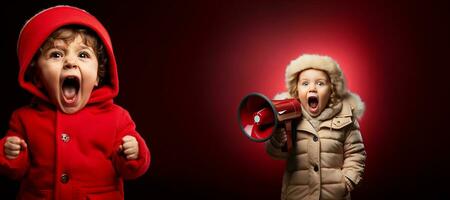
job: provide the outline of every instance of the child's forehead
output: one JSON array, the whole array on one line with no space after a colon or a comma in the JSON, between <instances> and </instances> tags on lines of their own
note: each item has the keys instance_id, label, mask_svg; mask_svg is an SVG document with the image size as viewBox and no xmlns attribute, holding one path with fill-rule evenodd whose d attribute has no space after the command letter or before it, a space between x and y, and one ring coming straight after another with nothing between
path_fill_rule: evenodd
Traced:
<instances>
[{"instance_id":1,"label":"child's forehead","mask_svg":"<svg viewBox=\"0 0 450 200\"><path fill-rule=\"evenodd\" d=\"M76 34L73 30L66 28L61 28L56 31L55 32L56 35L60 37L68 37L74 34Z\"/></svg>"},{"instance_id":2,"label":"child's forehead","mask_svg":"<svg viewBox=\"0 0 450 200\"><path fill-rule=\"evenodd\" d=\"M51 46L50 44L50 46L56 47L63 46L67 46L74 41L65 41L61 39L56 39L52 41L50 41Z\"/></svg>"},{"instance_id":3,"label":"child's forehead","mask_svg":"<svg viewBox=\"0 0 450 200\"><path fill-rule=\"evenodd\" d=\"M85 34L68 29L61 29L56 31L51 35L47 38L46 42L42 45L42 50L46 50L57 47L66 47L75 42L77 44L78 44L83 47L91 47L93 48L95 44L94 43L93 39L86 35Z\"/></svg>"},{"instance_id":4,"label":"child's forehead","mask_svg":"<svg viewBox=\"0 0 450 200\"><path fill-rule=\"evenodd\" d=\"M53 41L52 45L50 45L50 47L63 48L65 48L72 45L78 46L84 48L93 48L87 44L81 37L82 36L76 36L75 39L71 40L69 40L57 39Z\"/></svg>"},{"instance_id":5,"label":"child's forehead","mask_svg":"<svg viewBox=\"0 0 450 200\"><path fill-rule=\"evenodd\" d=\"M328 75L325 71L314 69L308 69L301 71L298 76L299 76L299 79L312 79L310 78L319 79L329 79Z\"/></svg>"}]
</instances>

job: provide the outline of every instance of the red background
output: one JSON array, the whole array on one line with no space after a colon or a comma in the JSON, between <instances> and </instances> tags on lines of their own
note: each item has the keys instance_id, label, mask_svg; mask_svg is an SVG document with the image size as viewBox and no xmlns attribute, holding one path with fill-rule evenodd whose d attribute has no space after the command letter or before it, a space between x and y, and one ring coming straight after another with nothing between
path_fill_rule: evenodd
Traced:
<instances>
[{"instance_id":1,"label":"red background","mask_svg":"<svg viewBox=\"0 0 450 200\"><path fill-rule=\"evenodd\" d=\"M284 71L287 64L304 52L329 55L339 62L347 78L349 88L361 96L367 107L361 125L368 158L363 182L353 193L353 199L446 199L450 195L444 184L450 177L446 166L449 161L447 121L449 91L448 86L448 50L450 33L449 6L428 1L420 2L372 3L313 1L265 1L252 2L228 1L222 3L209 1L149 2L126 1L126 3L106 1L72 3L63 0L58 3L78 6L87 10L99 19L110 32L119 66L120 92L116 102L129 110L135 121L139 131L147 141L153 155L150 170L140 179L126 182L126 199L140 199L143 194L150 199L279 199L284 161L274 161L265 154L263 145L251 142L240 132L237 121L237 107L242 97L251 92L260 92L270 97L285 90ZM15 45L21 27L25 21L39 11L56 3L30 2L3 6L1 12L3 23L1 36L2 68L0 84L3 94L0 117L0 137L6 132L12 111L28 102L30 96L17 85L18 68ZM0 177L0 193L8 199L14 199L19 183Z\"/></svg>"}]
</instances>

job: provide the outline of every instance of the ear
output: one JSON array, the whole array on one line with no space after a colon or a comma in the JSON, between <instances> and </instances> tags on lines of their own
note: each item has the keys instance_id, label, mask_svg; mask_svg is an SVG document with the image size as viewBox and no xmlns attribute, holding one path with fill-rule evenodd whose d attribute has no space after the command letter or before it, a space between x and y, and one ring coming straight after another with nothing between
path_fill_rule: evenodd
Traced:
<instances>
[{"instance_id":1,"label":"ear","mask_svg":"<svg viewBox=\"0 0 450 200\"><path fill-rule=\"evenodd\" d=\"M94 86L97 87L98 87L100 79L99 81L99 77L97 77L96 81Z\"/></svg>"},{"instance_id":2,"label":"ear","mask_svg":"<svg viewBox=\"0 0 450 200\"><path fill-rule=\"evenodd\" d=\"M30 80L32 84L39 88L43 88L43 84L41 80L41 76L42 76L41 72L39 68L36 64L36 61L34 60L32 60L28 67L27 72L26 70L26 75L30 75L31 76L31 80Z\"/></svg>"},{"instance_id":3,"label":"ear","mask_svg":"<svg viewBox=\"0 0 450 200\"><path fill-rule=\"evenodd\" d=\"M33 76L31 81L35 86L39 88L43 88L44 87L43 82L42 82L40 73L37 75Z\"/></svg>"}]
</instances>

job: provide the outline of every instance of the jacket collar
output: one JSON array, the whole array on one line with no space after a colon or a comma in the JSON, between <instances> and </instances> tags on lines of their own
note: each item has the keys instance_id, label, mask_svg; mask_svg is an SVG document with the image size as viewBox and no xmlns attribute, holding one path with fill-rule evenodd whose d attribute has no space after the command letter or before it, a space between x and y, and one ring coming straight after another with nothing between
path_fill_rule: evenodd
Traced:
<instances>
[{"instance_id":1,"label":"jacket collar","mask_svg":"<svg viewBox=\"0 0 450 200\"><path fill-rule=\"evenodd\" d=\"M322 128L328 128L339 129L344 127L351 123L353 118L352 107L348 102L344 101L342 103L342 108L340 112L339 112L333 117L320 123L319 127L319 131ZM317 135L317 132L309 121L304 117L303 116L297 127L297 130L302 131L304 131Z\"/></svg>"}]
</instances>

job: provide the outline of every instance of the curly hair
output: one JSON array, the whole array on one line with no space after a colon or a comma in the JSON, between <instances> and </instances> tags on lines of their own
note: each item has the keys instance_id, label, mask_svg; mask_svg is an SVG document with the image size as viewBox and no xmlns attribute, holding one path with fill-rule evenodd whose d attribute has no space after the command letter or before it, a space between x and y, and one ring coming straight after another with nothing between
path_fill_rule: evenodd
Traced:
<instances>
[{"instance_id":1,"label":"curly hair","mask_svg":"<svg viewBox=\"0 0 450 200\"><path fill-rule=\"evenodd\" d=\"M319 71L323 71L327 76L330 81L331 91L330 98L328 106L331 107L332 107L338 103L342 100L342 96L336 91L336 83L340 83L341 81L332 80L330 76L326 71L322 70ZM295 78L294 77L291 81L292 84L289 84L288 91L289 95L294 98L298 99L298 85L299 77L300 73L304 71L305 70L302 70L293 75ZM308 68L311 69L315 69L313 68Z\"/></svg>"},{"instance_id":2,"label":"curly hair","mask_svg":"<svg viewBox=\"0 0 450 200\"><path fill-rule=\"evenodd\" d=\"M326 73L331 83L332 93L331 91L329 106L332 106L339 102L347 95L348 91L346 85L346 81L342 71L336 61L334 61L331 57L312 54L304 54L299 57L291 61L290 63L286 68L285 76L285 80L286 86L291 97L298 98L298 92L297 88L299 75L302 71L309 69L313 69L320 70Z\"/></svg>"},{"instance_id":3,"label":"curly hair","mask_svg":"<svg viewBox=\"0 0 450 200\"><path fill-rule=\"evenodd\" d=\"M51 34L39 49L39 50L34 56L28 67L27 71L25 75L25 80L30 81L36 84L39 80L39 76L37 74L37 68L36 63L38 59L44 51L50 48L54 47L55 40L63 40L67 44L71 42L78 36L82 37L82 42L86 45L93 48L97 58L98 62L98 70L97 75L99 82L99 86L105 84L108 79L108 75L107 70L108 60L107 53L103 44L97 35L91 30L81 26L73 25L65 26L58 29Z\"/></svg>"}]
</instances>

